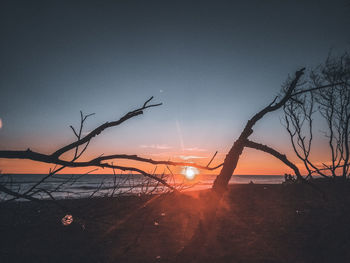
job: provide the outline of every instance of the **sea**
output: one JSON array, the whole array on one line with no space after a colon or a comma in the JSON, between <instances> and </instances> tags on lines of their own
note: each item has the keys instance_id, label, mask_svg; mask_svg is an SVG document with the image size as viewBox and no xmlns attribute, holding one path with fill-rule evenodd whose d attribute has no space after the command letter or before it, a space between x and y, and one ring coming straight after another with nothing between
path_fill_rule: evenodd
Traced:
<instances>
[{"instance_id":1,"label":"sea","mask_svg":"<svg viewBox=\"0 0 350 263\"><path fill-rule=\"evenodd\" d=\"M84 198L113 196L114 197L122 195L139 195L163 193L170 190L153 180L140 175L129 174L59 174L51 176L46 179L32 191L27 192L47 175L37 174L2 174L0 177L0 184L18 193L25 194L31 193L33 197L44 199L65 199ZM180 190L185 191L206 189L211 187L217 175L198 174L193 180L187 180L182 174L174 175L158 176L167 181L171 185ZM247 184L251 183L258 184L281 184L284 180L284 175L233 175L229 184ZM0 191L0 201L12 199L13 197ZM23 201L21 198L16 200Z\"/></svg>"}]
</instances>

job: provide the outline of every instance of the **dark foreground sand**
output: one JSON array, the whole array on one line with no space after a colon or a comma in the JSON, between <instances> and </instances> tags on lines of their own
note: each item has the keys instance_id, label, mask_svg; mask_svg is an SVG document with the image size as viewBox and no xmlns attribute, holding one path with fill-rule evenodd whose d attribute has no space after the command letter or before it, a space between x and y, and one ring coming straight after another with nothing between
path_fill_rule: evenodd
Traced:
<instances>
[{"instance_id":1,"label":"dark foreground sand","mask_svg":"<svg viewBox=\"0 0 350 263\"><path fill-rule=\"evenodd\" d=\"M199 197L204 192L194 192L189 195L170 195L144 198L136 197L123 197L115 199L102 199L62 201L61 204L68 208L74 217L74 223L66 227L62 226L61 219L65 214L53 204L37 204L29 202L6 204L0 204L0 262L172 262L176 259L181 262L177 255L191 238L197 225L204 204ZM327 192L328 201L323 200L320 195L309 187L304 185L233 185L219 207L216 223L212 226L214 235L208 240L203 248L193 249L193 262L350 262L350 187L333 184L322 184L321 187Z\"/></svg>"}]
</instances>

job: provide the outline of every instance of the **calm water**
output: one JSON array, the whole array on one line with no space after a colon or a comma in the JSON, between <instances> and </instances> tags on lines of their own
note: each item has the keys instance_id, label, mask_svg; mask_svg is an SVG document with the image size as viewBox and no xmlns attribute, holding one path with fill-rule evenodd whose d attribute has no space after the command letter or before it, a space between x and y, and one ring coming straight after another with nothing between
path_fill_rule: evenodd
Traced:
<instances>
[{"instance_id":1,"label":"calm water","mask_svg":"<svg viewBox=\"0 0 350 263\"><path fill-rule=\"evenodd\" d=\"M139 175L112 175L108 174L102 175L69 175L66 174L62 175L56 175L51 177L39 186L42 191L33 196L44 198L50 198L45 192L51 192L56 199L79 198L93 196L108 196L141 194L152 193L157 193L165 191L166 189L154 181ZM46 175L28 174L22 174L20 175L2 175L0 179L2 184L4 184L9 188L23 194ZM194 180L190 181L186 180L182 175L176 175L176 179L172 178L166 178L168 183L185 190L197 190L210 188L216 175L198 175ZM256 184L279 184L284 181L284 177L277 175L234 175L230 181L232 183L246 184L252 182ZM11 197L0 192L0 199L5 200Z\"/></svg>"}]
</instances>

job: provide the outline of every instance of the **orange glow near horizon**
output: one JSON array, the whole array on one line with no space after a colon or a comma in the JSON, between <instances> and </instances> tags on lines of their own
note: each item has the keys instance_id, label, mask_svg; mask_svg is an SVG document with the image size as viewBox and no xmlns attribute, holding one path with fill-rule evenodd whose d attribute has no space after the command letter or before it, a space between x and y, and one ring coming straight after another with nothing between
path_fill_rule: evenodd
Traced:
<instances>
[{"instance_id":1,"label":"orange glow near horizon","mask_svg":"<svg viewBox=\"0 0 350 263\"><path fill-rule=\"evenodd\" d=\"M246 175L282 175L286 173L294 174L292 170L279 160L268 154L252 149L246 148L241 156L236 168L233 174ZM174 149L176 148L169 149L165 148L159 149L141 147L139 148L131 147L127 149L119 148L118 152L129 154L136 154L141 157L150 158L154 160L168 160L180 162L193 162L199 165L206 166L212 157L213 149L201 149L201 147L194 147L186 150ZM55 165L28 160L6 159L0 159L0 171L5 174L47 174ZM214 170L196 170L188 169L188 173L183 172L183 167L169 166L174 174L180 174L185 175L188 180L198 177L202 174L211 174L216 175L220 173L221 168ZM113 174L112 169L104 169L96 167L86 167L82 168L65 168L59 174L83 174L91 171L97 168L94 174ZM135 167L150 173L154 172L156 165L128 160L112 160L115 165ZM87 161L96 157L99 153L104 152L106 155L115 153L115 149L108 147L105 148L93 146L78 161ZM295 153L291 150L287 151L284 150L289 159L298 166L302 174L306 173L304 168L300 161L295 157ZM227 149L219 149L219 152L213 161L210 166L213 167L219 165L225 158ZM315 158L320 162L327 162L326 151L320 150ZM155 173L160 174L169 172L164 165L158 165ZM63 155L62 158L68 160L72 158L71 153ZM281 148L288 149L288 147L281 143ZM42 152L53 152L52 148ZM129 173L127 172L116 171L116 173Z\"/></svg>"},{"instance_id":2,"label":"orange glow near horizon","mask_svg":"<svg viewBox=\"0 0 350 263\"><path fill-rule=\"evenodd\" d=\"M275 158L267 154L247 149L241 157L234 174L247 175L282 175L285 173L289 173L293 174L292 170L284 164ZM4 159L0 159L0 169L3 174L47 174L49 170L54 168L54 165L28 160ZM221 168L212 171L202 170L198 171L197 169L180 167L170 167L173 173L185 175L186 179L190 180L200 176L202 174L211 174L215 175L220 172ZM152 165L128 160L114 160L115 165L136 167L152 174L156 166ZM59 173L61 174L83 174L97 168L95 167L85 167L83 168L66 168ZM112 169L105 169L99 168L92 174L111 174L113 173ZM220 154L210 166L215 166L223 162L224 154ZM206 166L209 158L195 159L194 163ZM167 169L163 165L159 165L156 170L156 174L167 173ZM161 155L151 159L158 160L168 160L170 156L161 156ZM174 157L170 160L183 162L183 159ZM301 170L303 172L303 166L298 164L297 160L294 160ZM82 162L94 156L87 156L81 160ZM118 173L127 173L127 171L125 172L115 171ZM146 155L139 155L145 157L150 157Z\"/></svg>"}]
</instances>

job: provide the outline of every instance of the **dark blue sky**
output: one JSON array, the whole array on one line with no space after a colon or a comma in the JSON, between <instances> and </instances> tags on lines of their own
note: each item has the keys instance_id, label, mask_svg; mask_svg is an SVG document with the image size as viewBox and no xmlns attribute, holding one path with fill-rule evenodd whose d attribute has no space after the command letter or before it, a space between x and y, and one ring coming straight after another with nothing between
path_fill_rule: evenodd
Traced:
<instances>
[{"instance_id":1,"label":"dark blue sky","mask_svg":"<svg viewBox=\"0 0 350 263\"><path fill-rule=\"evenodd\" d=\"M2 121L0 132L0 149L24 149L28 147L46 152L72 140L73 136L67 125L79 122L79 110L96 113L89 123L87 129L116 117L141 104L150 96L155 96L155 102L164 102L163 106L149 110L146 114L120 127L107 132L95 141L92 147L100 152L159 153L169 155L197 148L196 154L209 155L218 148L223 153L229 148L245 122L253 113L271 101L288 75L303 66L312 67L324 61L331 48L334 55L350 49L350 1L266 1L0 1L0 88L0 117ZM256 138L279 145L284 137L277 113L258 125Z\"/></svg>"}]
</instances>

